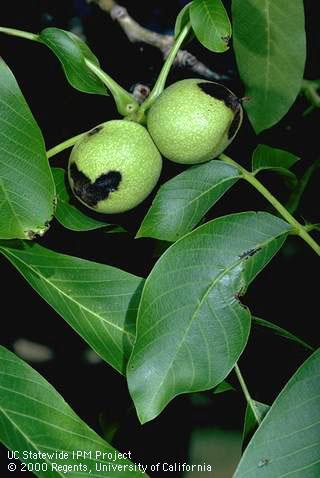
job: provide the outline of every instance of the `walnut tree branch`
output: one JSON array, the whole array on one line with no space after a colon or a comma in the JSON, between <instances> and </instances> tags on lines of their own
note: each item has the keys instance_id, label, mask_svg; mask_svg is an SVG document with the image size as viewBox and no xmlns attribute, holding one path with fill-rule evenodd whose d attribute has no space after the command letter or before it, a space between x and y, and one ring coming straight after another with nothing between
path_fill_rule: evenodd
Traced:
<instances>
[{"instance_id":1,"label":"walnut tree branch","mask_svg":"<svg viewBox=\"0 0 320 478\"><path fill-rule=\"evenodd\" d=\"M112 19L118 22L128 38L130 42L143 42L157 48L162 52L164 59L166 59L174 43L174 37L171 35L166 35L157 33L143 27L132 18L124 7L118 4L113 0L87 0L87 3L92 3L96 4L104 11L110 15ZM188 68L194 73L207 79L217 81L229 78L224 75L220 75L213 71L200 61L193 55L189 52L185 50L180 50L178 53L174 62L174 66L184 68Z\"/></svg>"}]
</instances>

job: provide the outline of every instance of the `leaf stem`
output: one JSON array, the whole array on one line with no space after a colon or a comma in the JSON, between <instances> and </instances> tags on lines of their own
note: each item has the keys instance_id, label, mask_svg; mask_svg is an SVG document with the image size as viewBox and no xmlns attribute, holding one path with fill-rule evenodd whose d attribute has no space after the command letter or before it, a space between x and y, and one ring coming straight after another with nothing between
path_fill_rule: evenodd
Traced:
<instances>
[{"instance_id":1,"label":"leaf stem","mask_svg":"<svg viewBox=\"0 0 320 478\"><path fill-rule=\"evenodd\" d=\"M261 424L261 418L255 406L254 401L251 396L248 389L246 384L239 367L237 363L234 368L236 374L242 390L247 402L251 409L258 425L259 427Z\"/></svg>"},{"instance_id":2,"label":"leaf stem","mask_svg":"<svg viewBox=\"0 0 320 478\"><path fill-rule=\"evenodd\" d=\"M48 159L67 149L71 147L86 134L88 133L86 131L75 136L70 138L48 150L46 154Z\"/></svg>"},{"instance_id":3,"label":"leaf stem","mask_svg":"<svg viewBox=\"0 0 320 478\"><path fill-rule=\"evenodd\" d=\"M304 341L295 335L288 331L273 323L267 321L263 319L256 317L253 316L252 319L253 323L261 327L263 327L270 330L275 334L281 337L288 339L297 343L308 350L314 352L315 348Z\"/></svg>"},{"instance_id":4,"label":"leaf stem","mask_svg":"<svg viewBox=\"0 0 320 478\"><path fill-rule=\"evenodd\" d=\"M125 116L138 110L139 105L132 95L123 88L96 64L85 58L85 62L87 66L107 87L110 91L115 101L119 114Z\"/></svg>"},{"instance_id":5,"label":"leaf stem","mask_svg":"<svg viewBox=\"0 0 320 478\"><path fill-rule=\"evenodd\" d=\"M293 232L300 237L320 256L320 247L307 231L305 227L298 222L290 213L272 194L253 174L244 168L235 161L223 154L218 157L226 163L232 165L241 171L242 177L254 187L269 202L289 224L293 226L294 231Z\"/></svg>"},{"instance_id":6,"label":"leaf stem","mask_svg":"<svg viewBox=\"0 0 320 478\"><path fill-rule=\"evenodd\" d=\"M315 230L319 232L320 230L320 224L307 224L306 223L305 228L309 233L309 231L313 231Z\"/></svg>"},{"instance_id":7,"label":"leaf stem","mask_svg":"<svg viewBox=\"0 0 320 478\"><path fill-rule=\"evenodd\" d=\"M138 110L139 106L138 102L134 99L132 95L123 88L106 73L97 65L86 58L85 59L85 63L88 68L105 84L110 91L115 101L119 114L125 116ZM4 27L0 27L0 32L10 35L14 36L43 43L40 37L36 34L15 29L8 28Z\"/></svg>"},{"instance_id":8,"label":"leaf stem","mask_svg":"<svg viewBox=\"0 0 320 478\"><path fill-rule=\"evenodd\" d=\"M187 36L191 28L190 21L182 30L174 44L164 64L156 82L149 96L145 102L141 105L140 110L144 112L151 107L154 102L164 89L167 78L173 63L180 48L183 42Z\"/></svg>"},{"instance_id":9,"label":"leaf stem","mask_svg":"<svg viewBox=\"0 0 320 478\"><path fill-rule=\"evenodd\" d=\"M4 33L12 36L16 36L22 38L34 41L40 42L40 40L39 35L32 33L15 29L3 27L0 27L0 33Z\"/></svg>"}]
</instances>

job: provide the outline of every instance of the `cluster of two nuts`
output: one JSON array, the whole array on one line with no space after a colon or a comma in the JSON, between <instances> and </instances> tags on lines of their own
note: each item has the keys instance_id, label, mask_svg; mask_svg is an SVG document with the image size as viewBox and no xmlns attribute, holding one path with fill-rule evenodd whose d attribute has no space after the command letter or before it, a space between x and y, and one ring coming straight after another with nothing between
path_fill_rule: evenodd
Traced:
<instances>
[{"instance_id":1,"label":"cluster of two nuts","mask_svg":"<svg viewBox=\"0 0 320 478\"><path fill-rule=\"evenodd\" d=\"M168 87L157 99L147 113L147 128L133 121L121 120L111 120L91 130L74 146L69 159L69 180L72 191L83 204L97 212L108 214L125 212L140 204L150 193L158 182L162 167L162 154L166 159L183 164L193 164L205 162L218 156L228 146L235 136L242 122L242 108L239 100L229 89L217 83L196 79L189 79L180 81Z\"/></svg>"}]
</instances>

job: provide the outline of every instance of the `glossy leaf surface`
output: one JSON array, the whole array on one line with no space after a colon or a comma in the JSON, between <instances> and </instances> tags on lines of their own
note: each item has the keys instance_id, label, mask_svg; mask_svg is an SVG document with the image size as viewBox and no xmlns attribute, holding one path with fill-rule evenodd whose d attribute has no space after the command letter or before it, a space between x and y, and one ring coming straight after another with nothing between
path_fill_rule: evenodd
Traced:
<instances>
[{"instance_id":1,"label":"glossy leaf surface","mask_svg":"<svg viewBox=\"0 0 320 478\"><path fill-rule=\"evenodd\" d=\"M183 29L190 21L190 7L192 2L191 2L187 4L186 4L179 13L176 19L175 28L175 38L177 38ZM191 32L188 36L189 40L193 37L193 33Z\"/></svg>"},{"instance_id":2,"label":"glossy leaf surface","mask_svg":"<svg viewBox=\"0 0 320 478\"><path fill-rule=\"evenodd\" d=\"M203 164L192 167L165 183L158 192L137 234L137 237L152 237L158 239L169 241L176 241L180 237L189 232L197 225L206 213L220 198L226 191L236 183L240 175L237 169L218 160L214 160Z\"/></svg>"},{"instance_id":3,"label":"glossy leaf surface","mask_svg":"<svg viewBox=\"0 0 320 478\"><path fill-rule=\"evenodd\" d=\"M0 218L0 239L33 239L36 234L44 234L53 215L55 189L46 154L44 142L41 131L36 122L11 71L2 59L0 59Z\"/></svg>"},{"instance_id":4,"label":"glossy leaf surface","mask_svg":"<svg viewBox=\"0 0 320 478\"><path fill-rule=\"evenodd\" d=\"M193 0L190 9L190 16L192 27L197 38L205 47L214 52L223 52L228 50L230 38L231 38L232 30L228 15L221 0Z\"/></svg>"},{"instance_id":5,"label":"glossy leaf surface","mask_svg":"<svg viewBox=\"0 0 320 478\"><path fill-rule=\"evenodd\" d=\"M289 381L276 400L246 449L233 478L273 478L277 477L318 478L320 470L320 350L317 350L298 370Z\"/></svg>"},{"instance_id":6,"label":"glossy leaf surface","mask_svg":"<svg viewBox=\"0 0 320 478\"><path fill-rule=\"evenodd\" d=\"M95 351L102 358L120 372L124 373L127 360L130 354L135 335L135 324L142 279L126 272L109 266L50 251L37 244L28 245L23 242L16 246L0 244L0 251L17 269L44 300L48 302Z\"/></svg>"},{"instance_id":7,"label":"glossy leaf surface","mask_svg":"<svg viewBox=\"0 0 320 478\"><path fill-rule=\"evenodd\" d=\"M253 154L252 161L252 171L256 173L266 170L274 171L275 172L286 177L290 183L293 188L296 185L297 181L296 175L289 170L300 158L291 153L284 150L279 149L270 147L262 144L258 145Z\"/></svg>"},{"instance_id":8,"label":"glossy leaf surface","mask_svg":"<svg viewBox=\"0 0 320 478\"><path fill-rule=\"evenodd\" d=\"M108 93L105 86L87 66L85 62L86 58L99 67L99 62L86 44L76 35L70 32L58 28L50 27L43 30L39 36L43 43L49 47L55 54L58 58L63 68L65 74L70 84L75 88L83 92L107 95Z\"/></svg>"},{"instance_id":9,"label":"glossy leaf surface","mask_svg":"<svg viewBox=\"0 0 320 478\"><path fill-rule=\"evenodd\" d=\"M270 408L270 406L263 403L257 401L253 401L252 405L254 406L255 412L253 413L252 407L247 404L245 415L243 434L242 440L244 444L250 437L254 432L259 425L257 421L259 418L260 424Z\"/></svg>"},{"instance_id":10,"label":"glossy leaf surface","mask_svg":"<svg viewBox=\"0 0 320 478\"><path fill-rule=\"evenodd\" d=\"M232 0L232 10L234 37L234 47L239 70L243 81L246 87L246 95L251 99L245 105L250 120L257 133L276 124L289 110L301 89L306 59L306 42L303 0Z\"/></svg>"},{"instance_id":11,"label":"glossy leaf surface","mask_svg":"<svg viewBox=\"0 0 320 478\"><path fill-rule=\"evenodd\" d=\"M91 429L79 418L62 397L42 376L14 354L0 345L0 441L11 450L18 452L21 461L28 465L20 470L21 476L28 467L37 476L41 478L61 478L67 476L74 478L81 476L93 476L99 478L114 477L135 478L147 476L137 470L134 464L128 460L119 457L119 453ZM85 457L76 457L75 452L82 450L88 453ZM40 452L40 458L36 457ZM17 470L21 469L18 464Z\"/></svg>"},{"instance_id":12,"label":"glossy leaf surface","mask_svg":"<svg viewBox=\"0 0 320 478\"><path fill-rule=\"evenodd\" d=\"M137 326L137 338L128 366L128 383L141 423L155 418L175 396L183 393L210 389L222 382L235 365L246 344L250 327L250 312L238 301L246 287L275 254L291 227L283 221L267 213L241 213L220 218L201 226L172 245L157 262L145 283L139 308Z\"/></svg>"}]
</instances>

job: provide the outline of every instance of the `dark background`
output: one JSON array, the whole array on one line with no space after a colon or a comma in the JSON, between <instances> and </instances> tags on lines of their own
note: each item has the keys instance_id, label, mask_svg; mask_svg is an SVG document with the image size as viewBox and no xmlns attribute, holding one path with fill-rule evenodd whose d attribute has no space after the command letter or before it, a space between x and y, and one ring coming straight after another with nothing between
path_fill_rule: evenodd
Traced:
<instances>
[{"instance_id":1,"label":"dark background","mask_svg":"<svg viewBox=\"0 0 320 478\"><path fill-rule=\"evenodd\" d=\"M1 344L11 348L16 339L24 338L47 345L54 351L55 359L45 364L31 364L56 388L79 415L98 432L102 434L101 417L107 422L114 418L122 423L112 443L121 450L132 450L135 460L146 464L161 461L183 462L187 459L188 439L195 426L241 428L245 403L240 391L214 396L209 392L176 398L156 420L143 426L139 425L131 404L124 379L105 363L91 364L85 360L86 345L70 327L43 301L5 260L1 258L2 286L2 309ZM43 132L48 149L61 141L109 119L119 118L112 99L78 92L67 83L57 59L43 46L17 38L0 35L0 54L13 71L28 103ZM79 20L90 46L107 72L127 89L139 82L152 86L162 65L161 54L151 46L130 43L117 24L95 6L87 6L83 0L45 1L28 1L6 4L0 15L0 25L36 32L50 25L66 29ZM318 305L318 278L315 274L315 253L297 238L289 238L283 249L252 285L243 300L254 314L285 327L316 346L319 342L316 332ZM112 265L145 277L156 261L155 241L146 239L134 240L134 236L151 202L150 198L134 211L108 219L127 227L129 234L106 235L99 232L73 233L64 229L55 221L40 243L53 250ZM240 363L254 399L270 404L292 374L308 354L298 346L266 332L254 328L247 348ZM285 149L301 157L294 171L300 176L319 155L318 137L319 111L302 118L302 113L308 106L304 98L299 97L288 115L275 127L256 137L247 119L227 154L247 166L258 142ZM164 33L171 33L177 13L186 2L175 0L138 0L134 2L120 1L136 20L151 29ZM250 210L271 210L263 198L246 184L238 184L209 212L208 219L234 212ZM223 83L240 96L245 92L238 76L232 51L221 55L210 53L194 41L188 49L214 70L231 78ZM320 78L318 57L319 37L314 2L305 0L308 41L308 56L305 78ZM297 213L298 218L319 223L319 186L320 174L318 170L311 180ZM285 203L289 192L281 179L269 173L260 178ZM161 182L181 171L183 167L166 162ZM169 83L194 75L188 71L176 70L170 74ZM66 166L68 152L54 160L53 165ZM5 451L1 448L0 462L7 463ZM6 472L1 465L1 477ZM237 384L231 374L230 382Z\"/></svg>"}]
</instances>

